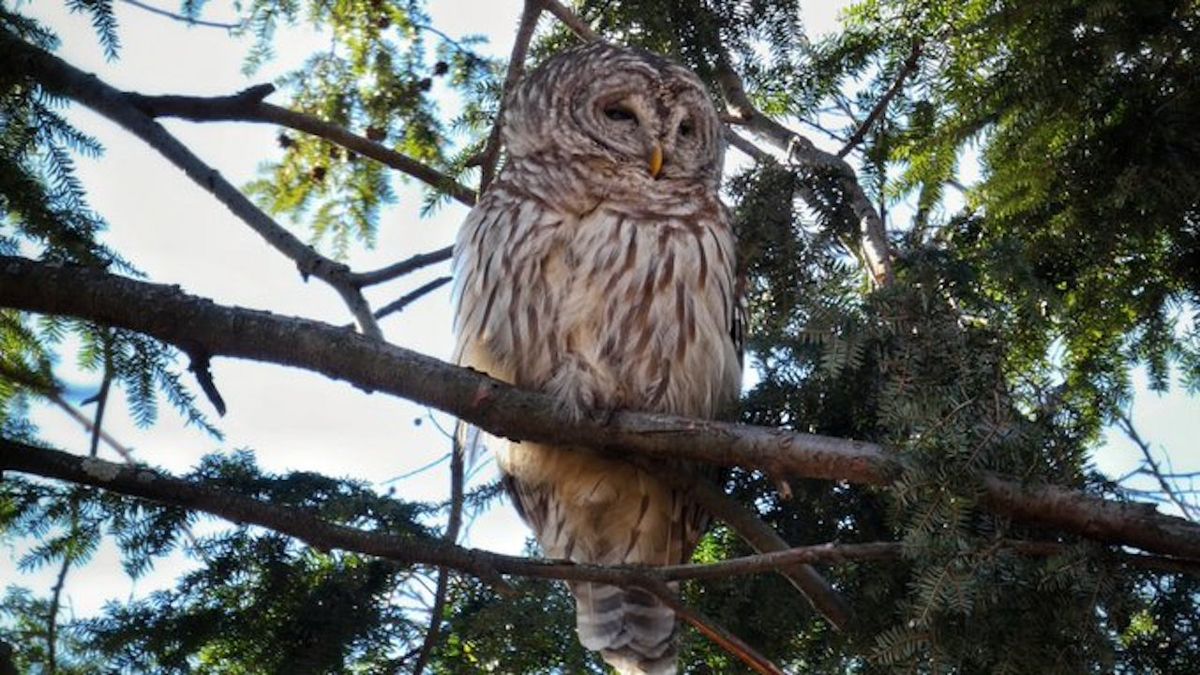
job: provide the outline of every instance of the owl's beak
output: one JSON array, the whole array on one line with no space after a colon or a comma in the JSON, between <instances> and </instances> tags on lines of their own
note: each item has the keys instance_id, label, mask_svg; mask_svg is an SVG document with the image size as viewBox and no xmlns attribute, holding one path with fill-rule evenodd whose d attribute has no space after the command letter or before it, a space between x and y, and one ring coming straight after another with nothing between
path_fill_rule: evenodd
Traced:
<instances>
[{"instance_id":1,"label":"owl's beak","mask_svg":"<svg viewBox=\"0 0 1200 675\"><path fill-rule=\"evenodd\" d=\"M657 178L662 168L663 162L663 153L661 145L657 142L653 144L648 160L649 164L649 170L652 178Z\"/></svg>"}]
</instances>

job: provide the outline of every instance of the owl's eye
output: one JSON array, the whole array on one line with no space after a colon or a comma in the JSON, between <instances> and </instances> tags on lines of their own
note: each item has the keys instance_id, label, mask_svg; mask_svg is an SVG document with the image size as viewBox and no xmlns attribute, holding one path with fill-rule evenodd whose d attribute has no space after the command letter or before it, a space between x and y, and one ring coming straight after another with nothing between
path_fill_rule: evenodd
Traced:
<instances>
[{"instance_id":1,"label":"owl's eye","mask_svg":"<svg viewBox=\"0 0 1200 675\"><path fill-rule=\"evenodd\" d=\"M694 127L691 121L685 120L680 123L678 130L678 134L683 137L690 137L694 132Z\"/></svg>"},{"instance_id":2,"label":"owl's eye","mask_svg":"<svg viewBox=\"0 0 1200 675\"><path fill-rule=\"evenodd\" d=\"M603 112L606 117L611 120L621 122L633 121L636 126L637 119L633 112L624 107L615 105L606 107Z\"/></svg>"}]
</instances>

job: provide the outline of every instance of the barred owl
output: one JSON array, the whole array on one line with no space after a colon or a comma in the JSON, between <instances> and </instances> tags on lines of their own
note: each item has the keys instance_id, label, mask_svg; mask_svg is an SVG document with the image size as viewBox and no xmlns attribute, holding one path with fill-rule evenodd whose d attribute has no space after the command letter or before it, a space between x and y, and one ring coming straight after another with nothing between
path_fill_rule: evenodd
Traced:
<instances>
[{"instance_id":1,"label":"barred owl","mask_svg":"<svg viewBox=\"0 0 1200 675\"><path fill-rule=\"evenodd\" d=\"M724 147L718 116L700 80L687 69L647 52L594 43L559 54L528 75L509 97L502 132L509 156L501 172L463 224L455 248L457 354L459 362L516 385L549 393L575 416L594 410L630 409L711 418L737 400L741 376L734 240L729 218L718 197ZM703 469L682 463L660 465L650 472L609 453L523 442L497 448L497 461L514 502L548 557L598 564L677 564L689 558L708 520L685 493L660 479L662 472L698 472ZM591 583L572 583L579 640L623 673L675 673L676 616L656 598L644 592Z\"/></svg>"}]
</instances>

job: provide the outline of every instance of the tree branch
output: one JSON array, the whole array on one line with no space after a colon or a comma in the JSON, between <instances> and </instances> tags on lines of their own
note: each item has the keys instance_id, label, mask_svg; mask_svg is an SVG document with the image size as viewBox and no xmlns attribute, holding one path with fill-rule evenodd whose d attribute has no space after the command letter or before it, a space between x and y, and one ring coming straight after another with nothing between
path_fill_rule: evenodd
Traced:
<instances>
[{"instance_id":1,"label":"tree branch","mask_svg":"<svg viewBox=\"0 0 1200 675\"><path fill-rule=\"evenodd\" d=\"M144 467L130 467L92 458L84 458L0 438L0 470L12 470L97 487L105 490L208 513L241 524L255 524L296 538L323 552L335 549L359 552L405 564L435 564L468 572L486 579L503 573L541 578L599 582L629 588L640 588L657 596L712 639L761 673L776 674L783 672L735 636L684 606L654 568L617 568L576 564L565 561L544 561L497 554L456 546L448 536L456 536L460 520L452 514L446 537L440 541L359 530L325 521L295 507L282 507L231 492L165 475ZM455 490L461 505L461 462ZM436 638L426 639L423 649L430 648ZM418 662L417 675L425 664Z\"/></svg>"},{"instance_id":2,"label":"tree branch","mask_svg":"<svg viewBox=\"0 0 1200 675\"><path fill-rule=\"evenodd\" d=\"M748 543L756 552L763 554L788 550L791 546L771 528L756 516L710 483L697 480L691 487L691 494L712 516L724 522ZM781 565L776 569L810 602L812 606L834 626L844 632L850 630L853 614L852 609L823 576L807 563L798 563L790 565Z\"/></svg>"},{"instance_id":3,"label":"tree branch","mask_svg":"<svg viewBox=\"0 0 1200 675\"><path fill-rule=\"evenodd\" d=\"M442 567L438 571L438 579L430 614L429 626L411 675L421 675L441 637L442 616L447 599L450 572L449 568ZM463 454L457 446L457 440L452 440L455 446L452 450L450 461L451 503L447 526L443 538L448 544L455 545L461 528L464 493L464 463Z\"/></svg>"},{"instance_id":4,"label":"tree branch","mask_svg":"<svg viewBox=\"0 0 1200 675\"><path fill-rule=\"evenodd\" d=\"M789 163L807 168L828 171L838 177L849 205L859 219L860 243L863 258L876 286L887 286L893 282L893 256L882 219L867 196L852 167L841 158L816 148L809 139L791 130L762 113L753 104L732 64L732 58L727 51L722 51L715 65L716 78L731 114L740 119L744 126L787 154Z\"/></svg>"},{"instance_id":5,"label":"tree branch","mask_svg":"<svg viewBox=\"0 0 1200 675\"><path fill-rule=\"evenodd\" d=\"M452 245L441 249L427 253L419 254L380 269L368 272L350 274L349 279L359 288L386 282L415 271L450 259L453 251Z\"/></svg>"},{"instance_id":6,"label":"tree branch","mask_svg":"<svg viewBox=\"0 0 1200 675\"><path fill-rule=\"evenodd\" d=\"M246 309L225 307L184 293L176 287L146 283L87 268L58 266L0 255L0 306L36 312L73 316L141 332L171 344L200 346L211 355L250 359L302 368L437 408L499 436L566 446L617 448L650 456L756 468L769 473L886 485L905 470L904 458L875 444L760 427L645 413L617 412L607 420L587 418L575 422L547 395L521 390L478 373L319 322ZM1101 542L1131 546L1158 553L1200 558L1200 527L1186 520L1157 513L1152 505L1118 503L1054 485L1030 485L985 472L979 476L981 506L1024 522L1054 527Z\"/></svg>"},{"instance_id":7,"label":"tree branch","mask_svg":"<svg viewBox=\"0 0 1200 675\"><path fill-rule=\"evenodd\" d=\"M541 0L544 8L570 29L576 36L585 41L596 41L602 38L594 31L576 14L557 0Z\"/></svg>"},{"instance_id":8,"label":"tree branch","mask_svg":"<svg viewBox=\"0 0 1200 675\"><path fill-rule=\"evenodd\" d=\"M371 158L421 181L433 188L446 193L469 208L475 204L475 191L429 166L372 140L352 133L342 127L309 115L270 104L262 99L274 92L273 84L256 85L234 95L215 97L180 96L148 96L131 92L122 93L130 103L150 117L174 117L196 122L223 121L238 121L275 124L323 138L364 156Z\"/></svg>"},{"instance_id":9,"label":"tree branch","mask_svg":"<svg viewBox=\"0 0 1200 675\"><path fill-rule=\"evenodd\" d=\"M73 99L115 122L141 139L186 173L191 179L214 196L273 247L294 261L303 276L312 275L326 282L336 290L352 313L364 334L381 340L382 334L362 294L348 279L348 268L321 255L272 219L214 169L206 164L157 122L134 105L126 94L96 78L81 71L53 55L5 33L0 33L0 48L13 54L11 61L17 69L36 77L40 85L48 91Z\"/></svg>"},{"instance_id":10,"label":"tree branch","mask_svg":"<svg viewBox=\"0 0 1200 675\"><path fill-rule=\"evenodd\" d=\"M391 314L399 312L418 299L434 291L451 282L452 278L448 276L443 276L432 280L422 285L391 302L379 309L375 314L377 319L381 319Z\"/></svg>"},{"instance_id":11,"label":"tree branch","mask_svg":"<svg viewBox=\"0 0 1200 675\"><path fill-rule=\"evenodd\" d=\"M1193 505L1183 499L1176 488L1171 484L1163 473L1159 464L1154 458L1150 446L1140 435L1134 426L1131 417L1120 412L1117 418L1118 425L1131 441L1137 445L1142 453L1147 473L1157 481L1167 499L1178 508L1183 516L1195 523L1197 519L1193 513Z\"/></svg>"},{"instance_id":12,"label":"tree branch","mask_svg":"<svg viewBox=\"0 0 1200 675\"><path fill-rule=\"evenodd\" d=\"M909 54L892 84L875 105L864 120L854 131L837 154L837 158L843 158L865 139L867 134L878 119L882 117L891 101L902 88L905 81L916 69L922 53L923 43L915 42Z\"/></svg>"},{"instance_id":13,"label":"tree branch","mask_svg":"<svg viewBox=\"0 0 1200 675\"><path fill-rule=\"evenodd\" d=\"M484 192L494 179L500 155L502 125L508 99L521 77L532 37L543 8L544 0L526 0L519 22L507 69L496 117L483 151L474 161L481 167L480 193Z\"/></svg>"},{"instance_id":14,"label":"tree branch","mask_svg":"<svg viewBox=\"0 0 1200 675\"><path fill-rule=\"evenodd\" d=\"M243 23L226 23L197 19L168 11L153 6L136 0L121 0L125 3L151 13L190 25L231 30L242 28Z\"/></svg>"}]
</instances>

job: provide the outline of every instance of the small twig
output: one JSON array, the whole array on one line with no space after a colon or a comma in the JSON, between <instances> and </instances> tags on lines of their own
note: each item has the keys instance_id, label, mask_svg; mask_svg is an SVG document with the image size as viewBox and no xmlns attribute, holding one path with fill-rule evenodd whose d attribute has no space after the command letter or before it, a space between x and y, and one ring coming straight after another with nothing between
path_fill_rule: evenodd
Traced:
<instances>
[{"instance_id":1,"label":"small twig","mask_svg":"<svg viewBox=\"0 0 1200 675\"><path fill-rule=\"evenodd\" d=\"M190 363L188 370L194 374L203 392L215 409L219 416L224 416L226 409L226 405L215 384L211 371L210 364L211 358L209 354L199 350L189 351Z\"/></svg>"},{"instance_id":2,"label":"small twig","mask_svg":"<svg viewBox=\"0 0 1200 675\"><path fill-rule=\"evenodd\" d=\"M495 120L483 151L472 163L481 167L480 194L484 192L494 179L500 156L501 133L508 100L524 72L524 63L527 57L529 46L544 6L544 0L526 0L520 19L510 58Z\"/></svg>"},{"instance_id":3,"label":"small twig","mask_svg":"<svg viewBox=\"0 0 1200 675\"><path fill-rule=\"evenodd\" d=\"M91 430L91 435L89 447L89 456L96 457L103 432L102 427L113 376L113 366L111 352L111 344L106 340L104 347L104 368L101 385L95 399L97 406Z\"/></svg>"},{"instance_id":4,"label":"small twig","mask_svg":"<svg viewBox=\"0 0 1200 675\"><path fill-rule=\"evenodd\" d=\"M1149 444L1140 435L1133 424L1131 417L1123 413L1118 413L1117 419L1118 425L1131 441L1137 445L1142 453L1147 468L1145 472L1155 478L1167 500L1176 506L1184 517L1194 522L1196 518L1193 512L1193 506L1183 499L1161 471L1160 465L1154 458Z\"/></svg>"},{"instance_id":5,"label":"small twig","mask_svg":"<svg viewBox=\"0 0 1200 675\"><path fill-rule=\"evenodd\" d=\"M48 399L56 405L69 416L84 427L89 433L93 433L102 440L128 463L134 462L132 449L122 444L105 431L96 429L89 418L81 413L58 393L47 394Z\"/></svg>"},{"instance_id":6,"label":"small twig","mask_svg":"<svg viewBox=\"0 0 1200 675\"><path fill-rule=\"evenodd\" d=\"M413 675L421 675L441 637L442 615L444 611L447 598L450 573L450 568L443 567L438 569L438 579L431 611L430 622L423 645L412 671ZM455 436L452 445L450 470L451 486L451 506L446 529L443 540L452 545L456 544L459 531L461 527L464 496L464 458Z\"/></svg>"},{"instance_id":7,"label":"small twig","mask_svg":"<svg viewBox=\"0 0 1200 675\"><path fill-rule=\"evenodd\" d=\"M224 23L198 19L175 13L149 5L138 0L121 0L128 4L151 13L165 17L191 25L229 30L234 30L239 29L243 26L243 22L235 23Z\"/></svg>"},{"instance_id":8,"label":"small twig","mask_svg":"<svg viewBox=\"0 0 1200 675\"><path fill-rule=\"evenodd\" d=\"M915 71L922 53L923 43L917 41L913 46L909 54L892 84L881 97L860 125L854 131L841 149L837 152L837 157L843 158L863 141L875 122L882 117L891 101L902 88L907 78Z\"/></svg>"},{"instance_id":9,"label":"small twig","mask_svg":"<svg viewBox=\"0 0 1200 675\"><path fill-rule=\"evenodd\" d=\"M388 266L373 271L351 274L348 279L359 288L386 282L415 271L450 259L453 251L452 245L441 249L427 253L418 254Z\"/></svg>"},{"instance_id":10,"label":"small twig","mask_svg":"<svg viewBox=\"0 0 1200 675\"><path fill-rule=\"evenodd\" d=\"M48 612L46 638L47 645L46 658L47 673L52 675L57 672L57 617L60 607L61 593L65 584L65 580L71 564L71 558L69 552L64 554L52 591L52 595ZM73 518L77 518L75 512L78 506L72 501Z\"/></svg>"}]
</instances>

